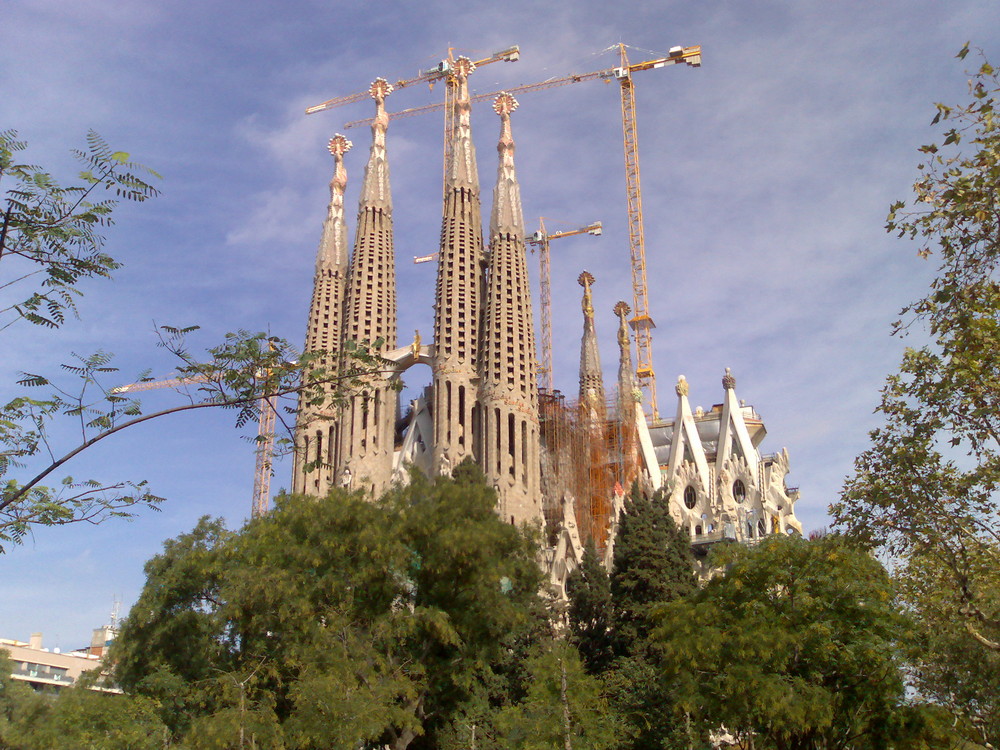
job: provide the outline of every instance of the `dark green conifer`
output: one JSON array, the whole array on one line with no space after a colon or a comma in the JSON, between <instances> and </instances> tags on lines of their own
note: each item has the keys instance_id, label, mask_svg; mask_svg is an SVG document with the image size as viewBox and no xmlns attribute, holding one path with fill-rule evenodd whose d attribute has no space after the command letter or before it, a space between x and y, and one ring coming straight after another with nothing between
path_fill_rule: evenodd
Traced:
<instances>
[{"instance_id":1,"label":"dark green conifer","mask_svg":"<svg viewBox=\"0 0 1000 750\"><path fill-rule=\"evenodd\" d=\"M610 587L613 604L613 625L616 651L621 655L632 655L650 632L650 613L652 606L684 597L696 588L690 540L678 527L670 516L666 499L661 492L649 498L634 484L626 502L615 545Z\"/></svg>"},{"instance_id":2,"label":"dark green conifer","mask_svg":"<svg viewBox=\"0 0 1000 750\"><path fill-rule=\"evenodd\" d=\"M591 539L586 546L580 567L570 574L566 586L569 599L568 616L572 642L577 646L587 672L591 674L601 674L610 666L613 656L611 587L608 574L601 561Z\"/></svg>"}]
</instances>

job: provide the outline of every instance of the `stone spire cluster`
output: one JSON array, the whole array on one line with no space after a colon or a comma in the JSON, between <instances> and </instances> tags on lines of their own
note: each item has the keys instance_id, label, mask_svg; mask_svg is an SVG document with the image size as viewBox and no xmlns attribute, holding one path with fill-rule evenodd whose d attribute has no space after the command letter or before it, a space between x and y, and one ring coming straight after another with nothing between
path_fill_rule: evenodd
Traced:
<instances>
[{"instance_id":1,"label":"stone spire cluster","mask_svg":"<svg viewBox=\"0 0 1000 750\"><path fill-rule=\"evenodd\" d=\"M397 309L391 197L386 146L387 114L383 103L393 88L383 79L376 80L369 91L376 104L369 158L361 191L354 247L348 266L343 210L345 140L335 140L337 165L320 257L305 349L329 351L334 368L341 341L367 342L387 360L386 372L369 374L336 414L328 414L318 430L307 404L301 411L294 489L322 495L333 485L362 489L376 495L388 488L402 458L396 456L395 425L399 402L393 382L400 372L418 361L432 365L433 395L413 422L420 425L421 464L431 473L446 474L468 456L478 461L499 495L498 513L515 523L542 521L538 404L534 335L519 184L516 177L510 115L518 103L506 93L498 97L493 108L500 117L499 162L491 216L489 262L484 251L479 179L472 133L468 77L476 66L465 57L455 61L450 84L456 87L454 121L446 179L435 300L434 345L397 348L396 316Z\"/></svg>"},{"instance_id":2,"label":"stone spire cluster","mask_svg":"<svg viewBox=\"0 0 1000 750\"><path fill-rule=\"evenodd\" d=\"M392 220L392 206L386 145L387 115L384 104L393 87L383 79L376 79L368 90L377 107L372 127L372 142L360 198L353 255L348 261L344 198L347 177L342 158L352 145L340 134L331 139L329 148L335 160L330 202L318 253L314 290L307 327L305 352L325 352L318 364L328 376L338 375L344 341L370 344L377 353L385 353L396 347L396 294ZM347 403L333 411L327 403L321 406L301 403L296 438L297 452L292 484L294 491L323 495L333 486L366 486L373 491L385 489L392 471L394 427L396 412L395 392L385 374L368 375L363 387L348 396ZM328 395L336 389L332 376Z\"/></svg>"},{"instance_id":3,"label":"stone spire cluster","mask_svg":"<svg viewBox=\"0 0 1000 750\"><path fill-rule=\"evenodd\" d=\"M329 141L335 169L318 254L304 350L320 354L315 367L328 383L325 403L299 402L293 491L323 496L333 487L352 489L374 498L408 477L412 466L430 476L450 474L461 461L475 460L497 493L497 513L505 522L543 526L550 545L543 554L554 596L564 591L565 579L582 557L583 543L592 539L610 561L626 493L633 483L663 499L675 521L690 534L696 553L719 541L759 539L764 534L802 532L793 510L799 492L787 486L788 453L761 455L757 447L766 432L756 412L735 397L736 380L728 369L723 379L724 401L709 411L689 405L690 386L682 375L677 382L677 416L648 423L643 414L639 384L633 366L628 303L615 304L619 356L615 415L608 413L593 298L594 275L580 273L582 321L578 403L568 405L559 390L539 392L534 329L522 208L511 119L518 102L507 92L495 98L494 109L499 118L498 162L488 227L484 232L480 185L472 128L469 78L476 66L467 57L448 62L448 83L453 96L434 299L433 344L423 345L418 331L412 344L397 348L397 295L385 101L393 86L377 78L368 90L376 106L370 149L361 187L353 247L349 253L344 201L347 176L343 161L352 144L339 134ZM433 385L413 401L406 419L400 419L398 380L415 364L430 365ZM355 378L346 394L337 386L336 377L355 373L348 349L365 345L382 358L382 367Z\"/></svg>"}]
</instances>

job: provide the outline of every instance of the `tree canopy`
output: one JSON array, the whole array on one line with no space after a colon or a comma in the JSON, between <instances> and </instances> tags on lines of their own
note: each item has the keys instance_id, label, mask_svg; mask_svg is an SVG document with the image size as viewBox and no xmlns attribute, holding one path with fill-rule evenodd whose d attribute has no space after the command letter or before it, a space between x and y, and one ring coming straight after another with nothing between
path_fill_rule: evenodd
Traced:
<instances>
[{"instance_id":1,"label":"tree canopy","mask_svg":"<svg viewBox=\"0 0 1000 750\"><path fill-rule=\"evenodd\" d=\"M67 313L76 315L76 299L82 295L78 283L87 278L108 277L122 264L104 251L104 230L112 225L116 200L105 196L109 193L127 200L141 202L157 195L159 190L145 180L160 176L141 164L130 161L129 153L113 150L94 130L88 134L86 149L72 152L85 168L78 176L78 182L64 186L50 173L38 166L19 162L19 156L28 146L13 129L0 132L0 196L5 204L0 225L0 259L3 263L4 273L0 290L16 295L13 301L7 298L0 302L0 331L20 320L54 329L65 322ZM16 292L26 284L33 287L25 298Z\"/></svg>"},{"instance_id":2,"label":"tree canopy","mask_svg":"<svg viewBox=\"0 0 1000 750\"><path fill-rule=\"evenodd\" d=\"M1000 567L1000 516L997 489L1000 484L1000 226L1000 77L985 58L971 75L968 101L956 106L937 104L932 124L945 128L937 141L923 146L912 200L891 205L886 230L918 243L918 256L937 262L937 272L926 294L905 307L893 330L896 334L917 333L927 343L906 349L898 372L888 377L878 409L885 423L871 433L871 446L856 459L855 471L831 511L838 527L893 557L907 584L902 588L908 605L924 625L926 651L918 658L921 689L950 703L961 717L977 706L955 698L971 694L957 684L965 679L974 693L984 674L974 666L961 677L961 665L992 664L994 685L1000 645ZM989 735L973 731L975 739L1000 739L994 728ZM958 55L966 60L968 45Z\"/></svg>"},{"instance_id":3,"label":"tree canopy","mask_svg":"<svg viewBox=\"0 0 1000 750\"><path fill-rule=\"evenodd\" d=\"M393 748L432 747L435 734L485 685L503 686L509 654L532 642L546 625L537 593L540 583L533 538L496 518L494 491L478 478L458 471L459 479L426 480L418 476L376 503L337 490L326 498L282 497L273 512L237 532L227 532L220 523L204 519L194 531L166 544L163 553L147 564L147 584L124 624L112 654L117 678L125 689L162 701L165 719L177 735L232 737L236 727L260 737L279 737L288 747L356 748L359 743L388 744Z\"/></svg>"},{"instance_id":4,"label":"tree canopy","mask_svg":"<svg viewBox=\"0 0 1000 750\"><path fill-rule=\"evenodd\" d=\"M32 528L80 522L98 523L113 517L131 517L141 507L155 508L162 500L144 480L81 480L54 475L68 462L97 443L145 421L185 411L209 408L235 410L237 428L260 419L262 410L272 411L281 429L263 439L274 443L278 453L291 450L295 403L333 407L348 389L365 387L361 376L385 366L384 360L371 353L381 342L347 342L333 369L327 352L300 353L279 337L241 330L227 335L222 343L208 349L206 358L192 355L185 338L199 327L162 327L158 345L170 353L182 396L172 407L147 413L114 364L113 355L103 351L69 357L56 374L22 373L17 385L24 390L0 403L0 552L21 541ZM159 193L147 180L159 175L110 147L96 132L89 133L85 150L73 152L85 168L68 186L41 167L20 161L28 145L11 130L0 132L0 198L2 202L0 245L0 332L19 321L57 329L77 314L82 282L95 277L109 278L122 264L103 249L118 199L142 202ZM55 426L69 422L77 427L68 443ZM148 369L129 378L136 385L150 382Z\"/></svg>"},{"instance_id":5,"label":"tree canopy","mask_svg":"<svg viewBox=\"0 0 1000 750\"><path fill-rule=\"evenodd\" d=\"M613 624L617 653L624 655L632 655L651 629L649 615L654 606L687 595L697 586L689 537L681 531L670 515L668 504L660 493L648 498L635 483L625 504L615 545L610 582L613 610Z\"/></svg>"},{"instance_id":6,"label":"tree canopy","mask_svg":"<svg viewBox=\"0 0 1000 750\"><path fill-rule=\"evenodd\" d=\"M906 633L905 623L894 604L893 588L887 571L863 550L834 535L812 541L796 537L774 536L751 548L733 545L719 551L714 562L724 570L695 593L657 608L657 627L653 639L664 679L679 711L689 716L696 733L704 737L724 726L743 747L757 746L786 750L813 748L881 748L906 738L913 748L926 733L924 715L906 703L899 643Z\"/></svg>"}]
</instances>

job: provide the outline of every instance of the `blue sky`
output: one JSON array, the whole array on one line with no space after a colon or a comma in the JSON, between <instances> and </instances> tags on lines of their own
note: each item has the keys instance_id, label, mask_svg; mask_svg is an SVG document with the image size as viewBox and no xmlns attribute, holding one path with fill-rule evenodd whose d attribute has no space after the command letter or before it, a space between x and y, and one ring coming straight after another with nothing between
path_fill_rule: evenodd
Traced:
<instances>
[{"instance_id":1,"label":"blue sky","mask_svg":"<svg viewBox=\"0 0 1000 750\"><path fill-rule=\"evenodd\" d=\"M865 447L882 379L896 366L903 344L888 335L897 310L923 290L934 266L916 258L916 246L884 234L888 203L907 196L919 161L916 147L932 139L933 102L962 102L969 66L953 57L967 40L1000 60L1000 5L993 1L890 0L885 2L773 1L506 3L462 2L138 2L127 0L7 0L0 9L0 128L15 127L31 145L27 158L68 176L88 128L163 174L163 196L142 206L123 205L107 249L127 265L112 282L86 283L80 318L54 333L24 326L7 330L0 379L5 400L19 371L52 373L70 352L114 351L125 382L145 367L166 376L174 365L155 345L154 324L202 325L192 344L209 347L231 329L267 330L301 343L332 164L324 143L348 121L370 116L369 102L306 117L304 107L365 88L373 77L405 78L441 59L450 46L475 58L518 43L522 60L483 67L469 81L476 93L612 66L615 58L600 51L620 40L634 46L633 61L678 45L703 45L703 68L678 66L636 74L650 296L661 413L674 411L672 382L683 372L690 382L692 405L721 402L721 376L728 365L737 378L737 394L762 413L769 431L763 450L790 449L793 483L803 492L796 510L807 528L821 527L855 455ZM0 636L22 638L42 630L48 646L84 645L119 597L127 610L143 584L142 563L204 514L223 516L236 526L250 511L253 449L233 427L230 413L170 417L110 440L66 468L75 477L147 479L167 503L133 522L42 530L0 559ZM591 270L606 376L615 377L614 302L631 299L618 90L614 85L590 82L523 96L513 122L526 223L544 215L550 231L603 220L604 236L564 239L552 245L556 386L574 393L581 327L577 274ZM417 327L430 339L434 268L409 261L437 248L440 215L441 117L433 113L390 124L389 135L403 344ZM486 105L476 105L473 124L487 206L496 157L497 119ZM362 128L345 131L356 146L347 156L349 216L353 214L370 136ZM441 90L417 86L389 97L390 111L437 101ZM144 400L150 409L170 404L171 393L153 392ZM417 388L430 379L424 367L408 379ZM287 465L274 478L274 489L289 485Z\"/></svg>"}]
</instances>

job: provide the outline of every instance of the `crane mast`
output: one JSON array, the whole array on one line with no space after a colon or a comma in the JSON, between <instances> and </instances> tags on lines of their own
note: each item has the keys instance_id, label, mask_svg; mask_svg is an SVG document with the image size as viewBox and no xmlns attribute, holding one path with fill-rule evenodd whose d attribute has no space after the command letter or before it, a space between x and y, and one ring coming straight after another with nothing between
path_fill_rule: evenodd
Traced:
<instances>
[{"instance_id":1,"label":"crane mast","mask_svg":"<svg viewBox=\"0 0 1000 750\"><path fill-rule=\"evenodd\" d=\"M268 512L270 501L270 488L274 442L275 418L276 412L273 404L270 399L264 397L259 400L259 427L255 452L255 475L252 499L252 517L257 518Z\"/></svg>"},{"instance_id":2,"label":"crane mast","mask_svg":"<svg viewBox=\"0 0 1000 750\"><path fill-rule=\"evenodd\" d=\"M633 330L636 348L636 374L640 387L646 392L648 405L653 419L658 417L655 373L653 363L652 340L652 329L656 327L649 312L640 168L636 119L634 84L625 45L619 44L621 67L614 72L620 84L629 240L634 306L630 325Z\"/></svg>"},{"instance_id":3,"label":"crane mast","mask_svg":"<svg viewBox=\"0 0 1000 750\"><path fill-rule=\"evenodd\" d=\"M553 386L553 375L551 303L550 240L583 234L598 236L602 233L602 222L596 222L577 229L547 233L544 223L544 217L539 217L539 230L527 240L526 244L538 249L540 272L539 276L541 323L541 359L538 369L538 381L540 389L551 390Z\"/></svg>"}]
</instances>

